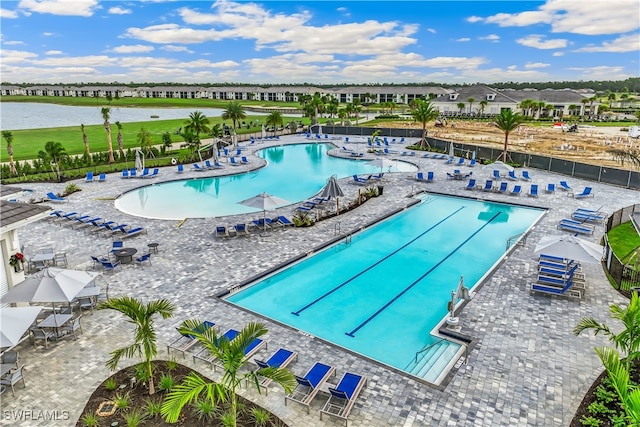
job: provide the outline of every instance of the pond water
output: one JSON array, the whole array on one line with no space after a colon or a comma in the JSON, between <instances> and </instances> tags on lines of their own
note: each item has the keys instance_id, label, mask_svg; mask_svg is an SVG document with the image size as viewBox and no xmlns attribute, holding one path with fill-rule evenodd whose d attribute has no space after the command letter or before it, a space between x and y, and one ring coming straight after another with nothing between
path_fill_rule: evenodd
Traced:
<instances>
[{"instance_id":1,"label":"pond water","mask_svg":"<svg viewBox=\"0 0 640 427\"><path fill-rule=\"evenodd\" d=\"M3 130L33 129L72 126L78 126L78 124L93 125L103 123L101 112L102 106L69 106L53 104L36 103L2 102L0 106L0 123ZM208 117L219 117L224 109L195 107L185 108L138 108L111 107L110 116L110 123L118 121L122 123L138 122L156 120L187 119L190 113L198 110ZM247 112L251 115L268 115L265 113ZM152 114L158 118L151 118Z\"/></svg>"}]
</instances>

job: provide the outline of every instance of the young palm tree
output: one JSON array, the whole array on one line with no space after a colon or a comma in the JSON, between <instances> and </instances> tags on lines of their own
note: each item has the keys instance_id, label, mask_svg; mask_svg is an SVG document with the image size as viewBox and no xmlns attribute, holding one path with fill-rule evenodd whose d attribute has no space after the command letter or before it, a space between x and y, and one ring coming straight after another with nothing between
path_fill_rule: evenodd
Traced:
<instances>
[{"instance_id":1,"label":"young palm tree","mask_svg":"<svg viewBox=\"0 0 640 427\"><path fill-rule=\"evenodd\" d=\"M2 137L6 140L7 146L7 150L9 157L10 174L17 175L17 171L15 165L13 155L13 147L12 149L13 136L12 132L8 131L2 131Z\"/></svg>"},{"instance_id":2,"label":"young palm tree","mask_svg":"<svg viewBox=\"0 0 640 427\"><path fill-rule=\"evenodd\" d=\"M117 137L117 141L119 154L121 159L124 158L124 148L123 144L122 127L121 123L118 121L116 121L115 124L116 125L118 130Z\"/></svg>"},{"instance_id":3,"label":"young palm tree","mask_svg":"<svg viewBox=\"0 0 640 427\"><path fill-rule=\"evenodd\" d=\"M507 162L508 140L509 134L517 128L524 120L523 116L518 113L514 113L511 109L503 109L500 113L495 119L494 123L496 127L503 131L505 135L503 152L502 157L502 162Z\"/></svg>"},{"instance_id":4,"label":"young palm tree","mask_svg":"<svg viewBox=\"0 0 640 427\"><path fill-rule=\"evenodd\" d=\"M246 118L246 114L241 104L236 101L232 101L227 104L221 117L224 120L231 120L233 124L233 128L235 132L237 127L237 123L241 120Z\"/></svg>"},{"instance_id":5,"label":"young palm tree","mask_svg":"<svg viewBox=\"0 0 640 427\"><path fill-rule=\"evenodd\" d=\"M209 126L210 121L202 112L198 111L194 111L189 115L189 119L185 123L185 130L189 131L195 135L199 140L200 134L210 134L211 130Z\"/></svg>"},{"instance_id":6,"label":"young palm tree","mask_svg":"<svg viewBox=\"0 0 640 427\"><path fill-rule=\"evenodd\" d=\"M466 101L469 103L469 113L472 114L473 112L472 108L475 101L475 98L471 97Z\"/></svg>"},{"instance_id":7,"label":"young palm tree","mask_svg":"<svg viewBox=\"0 0 640 427\"><path fill-rule=\"evenodd\" d=\"M175 309L173 304L169 300L165 299L155 300L145 304L131 297L124 296L117 298L113 298L99 305L99 309L113 309L125 315L134 326L134 341L131 345L117 349L111 352L111 358L106 362L106 366L113 371L116 369L120 361L123 357L130 358L136 356L143 358L147 374L149 378L149 395L155 394L152 366L152 360L157 354L157 348L156 335L153 323L153 317L157 314L161 315L163 319L171 318Z\"/></svg>"},{"instance_id":8,"label":"young palm tree","mask_svg":"<svg viewBox=\"0 0 640 427\"><path fill-rule=\"evenodd\" d=\"M483 115L485 110L488 103L488 101L486 100L481 100L479 103L479 114Z\"/></svg>"},{"instance_id":9,"label":"young palm tree","mask_svg":"<svg viewBox=\"0 0 640 427\"><path fill-rule=\"evenodd\" d=\"M265 124L268 126L272 126L274 130L273 129L274 136L275 138L277 128L283 125L284 121L282 113L278 111L273 111L267 116L265 120Z\"/></svg>"},{"instance_id":10,"label":"young palm tree","mask_svg":"<svg viewBox=\"0 0 640 427\"><path fill-rule=\"evenodd\" d=\"M68 157L65 151L65 149L60 142L50 141L45 143L44 151L39 151L38 156L45 164L50 163L52 171L54 171L58 180L61 178L60 171L60 165L62 161Z\"/></svg>"},{"instance_id":11,"label":"young palm tree","mask_svg":"<svg viewBox=\"0 0 640 427\"><path fill-rule=\"evenodd\" d=\"M84 124L81 124L81 129L83 142L85 146L85 152L89 160L91 159L90 155L90 151L88 138L86 133Z\"/></svg>"},{"instance_id":12,"label":"young palm tree","mask_svg":"<svg viewBox=\"0 0 640 427\"><path fill-rule=\"evenodd\" d=\"M106 132L107 138L109 157L109 163L113 163L114 161L112 141L111 134L110 121L109 123L110 115L110 108L104 107L100 109L104 122L104 127Z\"/></svg>"},{"instance_id":13,"label":"young palm tree","mask_svg":"<svg viewBox=\"0 0 640 427\"><path fill-rule=\"evenodd\" d=\"M627 425L632 426L640 426L640 389L630 381L630 372L626 365L621 362L619 353L613 349L604 347L605 348L596 348L596 352L600 358L608 373L609 378L620 399L621 404L627 416Z\"/></svg>"},{"instance_id":14,"label":"young palm tree","mask_svg":"<svg viewBox=\"0 0 640 427\"><path fill-rule=\"evenodd\" d=\"M461 114L464 112L465 107L465 103L464 102L460 102L456 104L458 109Z\"/></svg>"},{"instance_id":15,"label":"young palm tree","mask_svg":"<svg viewBox=\"0 0 640 427\"><path fill-rule=\"evenodd\" d=\"M422 138L420 144L421 149L426 149L428 144L426 138L427 131L426 126L428 121L434 120L438 117L439 111L428 101L416 100L415 106L416 105L415 109L411 113L412 117L418 122L422 123Z\"/></svg>"},{"instance_id":16,"label":"young palm tree","mask_svg":"<svg viewBox=\"0 0 640 427\"><path fill-rule=\"evenodd\" d=\"M214 328L209 328L199 333L198 328L203 324L201 320L193 319L185 321L179 329L181 333L193 335L223 366L224 372L222 379L216 383L206 381L196 373L192 373L169 392L162 405L161 413L169 423L175 423L179 418L181 412L186 405L199 400L205 399L213 403L221 401L230 402L230 412L223 415L230 423L225 425L236 426L238 406L236 391L244 381L255 386L260 393L259 377L269 378L282 386L286 393L290 392L296 384L294 375L285 368L268 368L240 373L241 368L248 362L244 352L254 340L267 333L265 326L259 323L250 323L241 330L236 338L231 341L221 338Z\"/></svg>"},{"instance_id":17,"label":"young palm tree","mask_svg":"<svg viewBox=\"0 0 640 427\"><path fill-rule=\"evenodd\" d=\"M628 306L624 308L616 304L611 304L610 309L611 317L622 322L624 328L617 334L607 325L599 322L594 318L582 318L573 331L576 336L586 330L593 330L595 335L602 332L626 357L625 364L626 369L630 371L632 361L636 359L640 358L640 299L634 291Z\"/></svg>"},{"instance_id":18,"label":"young palm tree","mask_svg":"<svg viewBox=\"0 0 640 427\"><path fill-rule=\"evenodd\" d=\"M137 141L143 153L148 156L152 154L151 149L153 142L153 137L150 132L146 129L142 127L137 134Z\"/></svg>"}]
</instances>

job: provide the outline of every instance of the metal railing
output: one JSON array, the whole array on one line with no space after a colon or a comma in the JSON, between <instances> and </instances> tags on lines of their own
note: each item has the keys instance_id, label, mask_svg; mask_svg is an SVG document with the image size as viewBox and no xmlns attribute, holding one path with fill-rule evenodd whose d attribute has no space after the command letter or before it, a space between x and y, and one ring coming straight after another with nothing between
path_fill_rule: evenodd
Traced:
<instances>
[{"instance_id":1,"label":"metal railing","mask_svg":"<svg viewBox=\"0 0 640 427\"><path fill-rule=\"evenodd\" d=\"M418 358L420 354L427 351L437 345L443 341L446 341L446 339L442 338L437 341L436 342L429 345L420 350L421 351L416 352L415 359L416 364L418 362Z\"/></svg>"}]
</instances>

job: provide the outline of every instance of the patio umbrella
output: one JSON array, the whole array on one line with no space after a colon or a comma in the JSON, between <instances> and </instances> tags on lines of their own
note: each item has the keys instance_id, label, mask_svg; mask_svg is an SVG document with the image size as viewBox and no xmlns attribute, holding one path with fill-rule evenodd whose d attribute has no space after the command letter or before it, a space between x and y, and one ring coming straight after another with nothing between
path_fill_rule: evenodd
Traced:
<instances>
[{"instance_id":1,"label":"patio umbrella","mask_svg":"<svg viewBox=\"0 0 640 427\"><path fill-rule=\"evenodd\" d=\"M12 347L18 344L23 334L31 325L43 308L40 306L31 306L27 307L3 307L0 313L0 348Z\"/></svg>"},{"instance_id":2,"label":"patio umbrella","mask_svg":"<svg viewBox=\"0 0 640 427\"><path fill-rule=\"evenodd\" d=\"M55 303L70 303L80 292L85 286L93 282L100 273L49 267L36 274L25 279L4 295L0 300L2 304L21 302L51 303L55 310Z\"/></svg>"},{"instance_id":3,"label":"patio umbrella","mask_svg":"<svg viewBox=\"0 0 640 427\"><path fill-rule=\"evenodd\" d=\"M264 125L262 125L261 132L261 138L264 140L265 139L267 135L266 136L266 131Z\"/></svg>"},{"instance_id":4,"label":"patio umbrella","mask_svg":"<svg viewBox=\"0 0 640 427\"><path fill-rule=\"evenodd\" d=\"M264 229L266 232L266 210L270 210L283 205L289 204L290 202L281 198L268 194L263 192L263 193L257 195L248 199L238 202L240 204L251 207L257 208L263 210L263 221Z\"/></svg>"},{"instance_id":5,"label":"patio umbrella","mask_svg":"<svg viewBox=\"0 0 640 427\"><path fill-rule=\"evenodd\" d=\"M332 175L327 181L327 183L323 189L321 193L321 197L332 197L336 199L336 212L339 216L339 199L337 198L344 196L344 194L337 181L336 175Z\"/></svg>"},{"instance_id":6,"label":"patio umbrella","mask_svg":"<svg viewBox=\"0 0 640 427\"><path fill-rule=\"evenodd\" d=\"M232 143L233 147L237 147L238 145L238 140L237 135L234 129L232 137Z\"/></svg>"},{"instance_id":7,"label":"patio umbrella","mask_svg":"<svg viewBox=\"0 0 640 427\"><path fill-rule=\"evenodd\" d=\"M387 168L390 172L391 168L395 166L395 163L392 161L382 157L378 157L373 160L369 161L368 164L375 167L379 167L381 173L383 168Z\"/></svg>"},{"instance_id":8,"label":"patio umbrella","mask_svg":"<svg viewBox=\"0 0 640 427\"><path fill-rule=\"evenodd\" d=\"M513 167L501 161L496 161L496 162L485 165L482 169L494 170L498 170L501 172L509 172L514 171Z\"/></svg>"},{"instance_id":9,"label":"patio umbrella","mask_svg":"<svg viewBox=\"0 0 640 427\"><path fill-rule=\"evenodd\" d=\"M563 236L545 236L539 241L533 253L537 255L542 254L559 257L584 263L599 263L604 253L604 247L600 245L572 236L561 235Z\"/></svg>"},{"instance_id":10,"label":"patio umbrella","mask_svg":"<svg viewBox=\"0 0 640 427\"><path fill-rule=\"evenodd\" d=\"M449 150L449 155L450 157L454 157L454 144L452 143L450 143Z\"/></svg>"},{"instance_id":11,"label":"patio umbrella","mask_svg":"<svg viewBox=\"0 0 640 427\"><path fill-rule=\"evenodd\" d=\"M135 157L135 166L136 170L141 171L144 169L144 161L142 157L141 152L140 150L136 150Z\"/></svg>"}]
</instances>

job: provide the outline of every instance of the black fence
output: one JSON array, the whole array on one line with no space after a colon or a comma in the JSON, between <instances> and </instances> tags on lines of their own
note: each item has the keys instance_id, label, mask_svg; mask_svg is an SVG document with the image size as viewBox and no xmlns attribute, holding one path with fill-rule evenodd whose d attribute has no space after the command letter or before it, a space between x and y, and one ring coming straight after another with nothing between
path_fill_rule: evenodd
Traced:
<instances>
[{"instance_id":1,"label":"black fence","mask_svg":"<svg viewBox=\"0 0 640 427\"><path fill-rule=\"evenodd\" d=\"M628 265L623 264L617 256L613 252L605 233L605 266L609 274L613 280L617 289L625 291L629 291L635 287L640 287L640 270ZM621 224L632 221L634 215L640 214L640 204L635 204L616 211L609 216L606 226L606 232Z\"/></svg>"},{"instance_id":2,"label":"black fence","mask_svg":"<svg viewBox=\"0 0 640 427\"><path fill-rule=\"evenodd\" d=\"M634 189L640 190L640 172L588 164L552 157L522 152L508 151L508 156L512 162L517 163L529 168L533 168L582 179ZM428 142L432 149L443 152L449 152L449 145L453 142L455 149L455 155L470 158L474 151L478 162L493 162L502 155L502 149L482 146L427 137ZM379 137L406 138L420 138L422 134L422 129L394 128L383 128L336 126L322 125L322 132L329 134L338 134L358 136L370 136L376 131L380 131Z\"/></svg>"}]
</instances>

